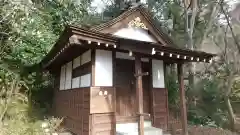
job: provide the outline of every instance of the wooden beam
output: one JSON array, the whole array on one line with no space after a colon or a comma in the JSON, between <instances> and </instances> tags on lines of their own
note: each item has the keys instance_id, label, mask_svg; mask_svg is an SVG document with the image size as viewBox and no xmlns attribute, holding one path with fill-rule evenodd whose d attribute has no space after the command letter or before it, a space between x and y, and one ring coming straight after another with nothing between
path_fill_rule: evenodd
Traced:
<instances>
[{"instance_id":1,"label":"wooden beam","mask_svg":"<svg viewBox=\"0 0 240 135\"><path fill-rule=\"evenodd\" d=\"M136 79L136 95L138 110L138 114L143 114L143 91L142 76L137 76ZM141 59L139 56L135 56L135 74L142 74L142 70ZM139 135L144 135L144 117L143 115L139 115L138 126L138 131Z\"/></svg>"},{"instance_id":2,"label":"wooden beam","mask_svg":"<svg viewBox=\"0 0 240 135\"><path fill-rule=\"evenodd\" d=\"M150 74L147 72L143 72L145 73L135 74L134 75L135 77L142 76L146 76Z\"/></svg>"},{"instance_id":3,"label":"wooden beam","mask_svg":"<svg viewBox=\"0 0 240 135\"><path fill-rule=\"evenodd\" d=\"M188 135L188 131L187 118L186 101L185 96L184 84L183 69L183 64L178 63L180 64L177 65L178 75L179 88L180 96L180 102L181 116L182 130L182 132L183 130L182 135Z\"/></svg>"}]
</instances>

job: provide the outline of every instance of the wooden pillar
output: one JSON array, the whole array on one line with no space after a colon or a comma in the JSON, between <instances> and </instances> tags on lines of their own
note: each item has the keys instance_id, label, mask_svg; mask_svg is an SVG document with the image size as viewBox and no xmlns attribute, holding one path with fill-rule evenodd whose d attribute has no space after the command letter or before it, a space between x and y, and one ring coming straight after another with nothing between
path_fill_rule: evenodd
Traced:
<instances>
[{"instance_id":1,"label":"wooden pillar","mask_svg":"<svg viewBox=\"0 0 240 135\"><path fill-rule=\"evenodd\" d=\"M183 64L181 63L180 65L180 62L177 66L178 74L179 89L180 95L180 102L181 116L182 130L183 135L188 135L188 131L187 118L187 112L186 107L185 92L184 87L183 72Z\"/></svg>"},{"instance_id":2,"label":"wooden pillar","mask_svg":"<svg viewBox=\"0 0 240 135\"><path fill-rule=\"evenodd\" d=\"M143 107L143 90L142 79L142 75L141 75L142 73L141 58L137 56L135 58L135 68L136 84L136 92L137 106L139 118L138 125L138 131L139 135L144 135L144 124Z\"/></svg>"}]
</instances>

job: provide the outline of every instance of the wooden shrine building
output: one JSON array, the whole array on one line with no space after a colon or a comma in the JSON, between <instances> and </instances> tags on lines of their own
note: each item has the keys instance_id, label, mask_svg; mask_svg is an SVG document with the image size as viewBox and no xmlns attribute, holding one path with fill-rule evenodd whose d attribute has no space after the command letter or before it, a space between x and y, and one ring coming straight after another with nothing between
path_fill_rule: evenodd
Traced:
<instances>
[{"instance_id":1,"label":"wooden shrine building","mask_svg":"<svg viewBox=\"0 0 240 135\"><path fill-rule=\"evenodd\" d=\"M168 108L168 91L165 86L165 68L167 63L176 63L178 68L178 76L181 104L181 114L182 130L186 135L187 129L187 118L185 100L185 93L183 83L183 72L182 65L187 62L209 62L214 55L203 52L180 49L176 48L170 38L159 29L155 24L150 14L142 5L130 8L126 11L116 18L100 25L87 29L71 26L66 27L59 39L52 49L41 62L42 68L49 71L54 77L54 103L53 108L56 116L64 117L64 127L77 135L137 135L161 135L168 127L168 121L169 117Z\"/></svg>"}]
</instances>

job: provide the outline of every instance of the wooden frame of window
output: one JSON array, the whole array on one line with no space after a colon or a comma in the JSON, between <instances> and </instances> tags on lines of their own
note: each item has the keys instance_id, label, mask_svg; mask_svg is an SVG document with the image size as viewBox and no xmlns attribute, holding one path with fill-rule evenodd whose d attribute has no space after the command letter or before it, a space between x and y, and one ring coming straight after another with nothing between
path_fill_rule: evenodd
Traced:
<instances>
[{"instance_id":1,"label":"wooden frame of window","mask_svg":"<svg viewBox=\"0 0 240 135\"><path fill-rule=\"evenodd\" d=\"M75 68L74 70L73 68L72 74L72 78L73 78L85 75L91 73L91 63L93 62L88 62L80 66Z\"/></svg>"}]
</instances>

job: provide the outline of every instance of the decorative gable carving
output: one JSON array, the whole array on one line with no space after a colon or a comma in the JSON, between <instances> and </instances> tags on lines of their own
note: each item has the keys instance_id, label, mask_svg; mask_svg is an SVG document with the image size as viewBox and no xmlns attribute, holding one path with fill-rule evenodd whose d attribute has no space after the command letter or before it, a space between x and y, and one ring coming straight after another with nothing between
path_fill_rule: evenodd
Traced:
<instances>
[{"instance_id":1,"label":"decorative gable carving","mask_svg":"<svg viewBox=\"0 0 240 135\"><path fill-rule=\"evenodd\" d=\"M91 28L91 30L98 31L103 33L107 33L111 34L121 31L125 28L133 28L136 32L136 27L138 31L143 30L147 30L148 34L157 42L162 44L160 45L174 45L174 44L169 36L161 30L161 29L154 21L151 14L142 6L140 5L135 7L135 6L130 8L117 17L109 21L99 25L97 25Z\"/></svg>"},{"instance_id":2,"label":"decorative gable carving","mask_svg":"<svg viewBox=\"0 0 240 135\"><path fill-rule=\"evenodd\" d=\"M147 29L146 25L141 21L140 17L136 17L136 18L128 23L129 28L130 27L134 27L139 28Z\"/></svg>"}]
</instances>

